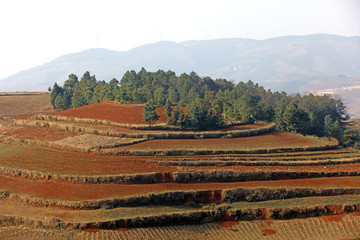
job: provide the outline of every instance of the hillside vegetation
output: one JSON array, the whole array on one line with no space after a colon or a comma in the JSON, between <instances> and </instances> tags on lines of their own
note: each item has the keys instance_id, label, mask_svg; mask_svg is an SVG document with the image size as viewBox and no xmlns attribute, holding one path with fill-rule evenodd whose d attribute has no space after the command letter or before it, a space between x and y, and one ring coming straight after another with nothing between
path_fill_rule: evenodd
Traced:
<instances>
[{"instance_id":1,"label":"hillside vegetation","mask_svg":"<svg viewBox=\"0 0 360 240\"><path fill-rule=\"evenodd\" d=\"M168 125L174 125L184 129L206 130L207 129L218 128L237 121L252 123L258 120L269 122L275 122L277 129L311 135L334 137L342 144L347 147L352 146L358 147L360 139L357 132L344 133L343 121L349 118L346 107L340 99L335 99L329 96L299 95L288 95L284 92L274 92L267 90L251 81L236 84L225 79L218 79L214 80L208 77L201 78L194 72L188 74L184 73L178 76L172 71L147 72L143 67L138 73L131 71L126 72L120 81L114 78L108 84L104 81L97 81L95 75L91 76L89 72L85 72L79 82L77 75L71 74L62 87L55 83L51 92L51 103L55 109L67 109L107 101L116 101L120 103L147 103L149 107L154 105L165 107L156 109L161 111L165 110ZM156 113L153 120L146 120L150 123L158 120ZM160 118L160 122L164 122L164 118ZM346 140L350 137L351 141Z\"/></svg>"}]
</instances>

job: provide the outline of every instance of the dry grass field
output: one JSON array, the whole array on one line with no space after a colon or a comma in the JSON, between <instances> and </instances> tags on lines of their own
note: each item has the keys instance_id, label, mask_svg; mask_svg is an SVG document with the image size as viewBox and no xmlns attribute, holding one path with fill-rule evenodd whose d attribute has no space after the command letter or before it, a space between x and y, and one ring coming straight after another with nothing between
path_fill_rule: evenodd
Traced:
<instances>
[{"instance_id":1,"label":"dry grass field","mask_svg":"<svg viewBox=\"0 0 360 240\"><path fill-rule=\"evenodd\" d=\"M217 130L200 132L192 131L184 132L177 129L165 129L166 118L163 107L156 108L160 117L158 128L150 129L136 126L147 124L141 120L143 105L126 105L110 102L100 103L60 112L52 112L48 93L0 94L0 192L0 239L150 239L358 239L360 234L360 152L353 149L340 149L336 140L322 139L274 130L274 125L262 123L247 125L236 125Z\"/></svg>"},{"instance_id":2,"label":"dry grass field","mask_svg":"<svg viewBox=\"0 0 360 240\"><path fill-rule=\"evenodd\" d=\"M144 239L175 240L189 240L208 239L212 240L225 239L251 240L256 239L263 240L277 240L281 239L288 240L324 240L335 239L340 240L351 239L355 240L360 238L360 234L356 229L360 228L360 217L353 215L345 215L339 219L331 220L324 219L320 217L315 217L303 219L283 220L231 221L213 223L207 223L199 225L183 225L160 227L136 228L120 228L116 230L97 230L93 231L87 230L81 232L73 230L66 230L58 229L52 230L12 226L0 228L0 238L9 240L28 239L35 239L39 240L56 239L95 240L105 240L128 239L140 240Z\"/></svg>"},{"instance_id":3,"label":"dry grass field","mask_svg":"<svg viewBox=\"0 0 360 240\"><path fill-rule=\"evenodd\" d=\"M278 131L277 132L271 133L265 135L236 138L228 138L224 139L220 138L210 139L173 139L175 140L160 139L148 141L130 146L124 147L128 150L136 149L143 150L194 150L202 150L225 151L247 150L270 149L293 148L321 147L329 144L329 141L325 141L301 136L302 135Z\"/></svg>"},{"instance_id":4,"label":"dry grass field","mask_svg":"<svg viewBox=\"0 0 360 240\"><path fill-rule=\"evenodd\" d=\"M265 221L263 220L257 221L223 222L215 223L210 223L199 225L192 225L164 227L158 227L134 229L120 229L117 231L102 230L94 232L83 232L79 239L171 239L211 239L215 240L220 239L237 239L242 240L265 239L295 239L306 239L310 240L317 239L321 239L325 240L332 239L360 239L360 233L353 229L360 228L359 217L347 215L339 221L327 221L321 218L297 219L284 221L280 220L274 221Z\"/></svg>"},{"instance_id":5,"label":"dry grass field","mask_svg":"<svg viewBox=\"0 0 360 240\"><path fill-rule=\"evenodd\" d=\"M33 115L42 113L43 114L52 112L52 106L50 102L49 94L41 92L35 93L20 92L18 93L0 93L0 118L6 116L14 118L26 118Z\"/></svg>"}]
</instances>

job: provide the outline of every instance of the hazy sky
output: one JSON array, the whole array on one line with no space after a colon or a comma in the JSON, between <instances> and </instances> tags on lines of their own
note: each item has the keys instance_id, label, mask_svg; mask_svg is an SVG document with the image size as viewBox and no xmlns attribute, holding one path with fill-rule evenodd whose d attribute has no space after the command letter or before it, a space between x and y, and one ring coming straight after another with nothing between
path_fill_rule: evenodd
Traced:
<instances>
[{"instance_id":1,"label":"hazy sky","mask_svg":"<svg viewBox=\"0 0 360 240\"><path fill-rule=\"evenodd\" d=\"M80 0L0 0L0 79L4 78L19 71L40 65L64 54L81 51L86 49L99 47L114 50L125 51L144 44L163 40L179 42L189 40L195 40L225 38L241 38L264 39L280 36L291 35L303 35L317 33L327 33L347 36L360 35L360 0L221 0L217 1L207 0Z\"/></svg>"}]
</instances>

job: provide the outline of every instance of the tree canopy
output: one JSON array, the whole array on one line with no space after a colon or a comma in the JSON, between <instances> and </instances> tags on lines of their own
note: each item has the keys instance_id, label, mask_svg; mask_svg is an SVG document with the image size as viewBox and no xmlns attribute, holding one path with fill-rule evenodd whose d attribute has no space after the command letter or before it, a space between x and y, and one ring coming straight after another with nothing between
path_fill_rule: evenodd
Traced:
<instances>
[{"instance_id":1,"label":"tree canopy","mask_svg":"<svg viewBox=\"0 0 360 240\"><path fill-rule=\"evenodd\" d=\"M153 102L151 101L150 101L146 103L144 107L143 118L144 121L148 122L150 127L151 127L151 122L154 122L158 120L159 118L159 117L156 112L156 109Z\"/></svg>"}]
</instances>

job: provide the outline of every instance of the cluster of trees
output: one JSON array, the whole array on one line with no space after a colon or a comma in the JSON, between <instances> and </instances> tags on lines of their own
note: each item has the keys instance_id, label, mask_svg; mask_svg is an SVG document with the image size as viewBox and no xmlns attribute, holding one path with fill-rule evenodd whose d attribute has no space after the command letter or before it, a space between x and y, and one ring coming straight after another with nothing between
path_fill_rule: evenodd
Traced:
<instances>
[{"instance_id":1,"label":"cluster of trees","mask_svg":"<svg viewBox=\"0 0 360 240\"><path fill-rule=\"evenodd\" d=\"M198 98L188 104L186 110L186 114L177 106L173 109L173 105L169 99L166 100L165 108L165 112L167 117L167 124L170 125L178 126L183 129L205 130L206 129L217 128L225 124L224 118L220 109L220 106L216 104L212 104L207 100L209 100L206 96L204 99ZM143 115L143 120L149 123L150 127L152 122L158 121L159 117L155 110L156 110L153 100L145 103ZM213 94L211 91L207 96Z\"/></svg>"},{"instance_id":2,"label":"cluster of trees","mask_svg":"<svg viewBox=\"0 0 360 240\"><path fill-rule=\"evenodd\" d=\"M180 126L184 128L205 129L216 127L232 120L240 120L246 122L252 122L259 120L270 122L276 122L278 129L313 135L335 137L342 141L343 135L342 120L349 119L343 101L326 96L300 95L288 95L284 92L274 92L267 90L251 81L235 83L224 79L218 79L214 80L209 77L199 77L194 71L189 74L184 73L178 76L172 71L147 72L143 67L139 72L127 71L119 82L115 77L109 82L97 81L95 75L91 76L89 72L85 72L79 82L77 75L71 74L62 87L55 84L51 91L51 102L55 109L65 109L100 102L105 100L123 103L152 103L148 105L161 105L166 107L169 118L168 124ZM186 114L179 108L186 106ZM175 109L170 107L175 105Z\"/></svg>"},{"instance_id":3,"label":"cluster of trees","mask_svg":"<svg viewBox=\"0 0 360 240\"><path fill-rule=\"evenodd\" d=\"M71 107L76 107L99 102L106 100L113 101L117 101L121 103L145 103L151 100L158 105L165 105L167 98L175 105L185 106L198 97L203 98L207 92L212 91L216 92L220 90L232 89L234 84L223 79L212 80L210 77L201 78L195 73L183 74L178 77L174 72L170 71L165 72L161 70L154 72L148 72L143 68L137 73L134 71L127 71L123 76L120 82L115 78L108 83L104 81L97 81L95 75L91 76L89 72L85 72L79 82L77 75L71 74L62 87L55 83L51 92L52 96L52 103L55 109L65 109ZM55 100L58 96L58 101Z\"/></svg>"},{"instance_id":4,"label":"cluster of trees","mask_svg":"<svg viewBox=\"0 0 360 240\"><path fill-rule=\"evenodd\" d=\"M222 113L220 105L216 102L211 100L214 96L214 92L208 92L203 99L198 97L187 105L186 114L177 105L173 111L171 107L172 103L168 100L167 100L165 107L168 118L168 124L178 126L182 128L199 130L203 130L208 129L217 128L224 125L225 121Z\"/></svg>"}]
</instances>

